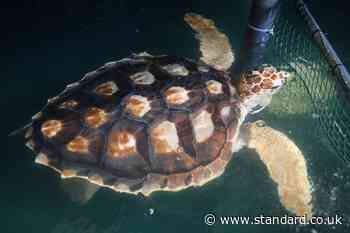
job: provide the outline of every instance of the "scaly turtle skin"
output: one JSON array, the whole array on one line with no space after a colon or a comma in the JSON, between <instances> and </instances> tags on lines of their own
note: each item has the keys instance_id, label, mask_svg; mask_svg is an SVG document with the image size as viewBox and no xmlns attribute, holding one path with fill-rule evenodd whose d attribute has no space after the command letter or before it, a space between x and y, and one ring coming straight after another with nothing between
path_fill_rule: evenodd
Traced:
<instances>
[{"instance_id":1,"label":"scaly turtle skin","mask_svg":"<svg viewBox=\"0 0 350 233\"><path fill-rule=\"evenodd\" d=\"M27 145L37 153L36 162L52 168L61 174L61 178L72 178L68 185L75 187L77 178L85 178L84 191L76 198L84 201L90 198L98 186L107 187L119 192L140 193L147 195L158 190L176 191L192 186L202 185L223 173L234 152L241 148L242 140L238 137L242 123L247 114L257 112L266 107L272 97L285 83L289 73L277 70L271 66L264 66L257 70L243 74L237 84L231 81L228 70L234 61L234 56L227 36L217 30L213 21L194 14L187 14L184 19L197 33L200 44L201 57L198 63L189 59L171 56L153 56L147 53L135 54L119 61L109 63L85 75L82 80L70 85L59 95L49 100L41 112L33 117L26 134ZM254 144L257 148L266 148L267 144L261 145L259 138L254 137ZM251 135L259 130L250 126ZM265 129L271 135L276 135L272 129ZM89 187L89 181L97 186ZM289 141L285 139L283 143L288 145ZM267 151L258 149L262 154ZM261 158L270 158L264 154ZM289 166L294 169L294 162Z\"/></svg>"}]
</instances>

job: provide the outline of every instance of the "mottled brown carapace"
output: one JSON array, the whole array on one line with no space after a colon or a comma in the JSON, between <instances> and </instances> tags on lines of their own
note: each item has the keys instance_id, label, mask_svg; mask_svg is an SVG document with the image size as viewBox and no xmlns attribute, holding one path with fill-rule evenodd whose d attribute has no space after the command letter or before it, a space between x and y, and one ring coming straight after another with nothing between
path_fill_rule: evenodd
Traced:
<instances>
[{"instance_id":1,"label":"mottled brown carapace","mask_svg":"<svg viewBox=\"0 0 350 233\"><path fill-rule=\"evenodd\" d=\"M103 83L97 86L94 90L96 94L103 96L110 96L117 92L119 89L117 85L112 81L108 81L108 82Z\"/></svg>"},{"instance_id":2,"label":"mottled brown carapace","mask_svg":"<svg viewBox=\"0 0 350 233\"><path fill-rule=\"evenodd\" d=\"M191 186L201 185L222 174L231 156L232 150L241 116L237 106L238 99L227 75L223 72L214 70L204 64L198 65L190 60L167 56L144 56L140 55L118 62L110 63L94 72L90 72L83 80L66 89L64 94L57 96L34 120L27 134L27 145L38 153L36 162L50 167L61 173L62 178L73 177L81 177L99 185L108 187L116 191L149 194L158 190L176 191Z\"/></svg>"},{"instance_id":3,"label":"mottled brown carapace","mask_svg":"<svg viewBox=\"0 0 350 233\"><path fill-rule=\"evenodd\" d=\"M60 104L60 108L67 109L75 109L79 104L77 101L73 100L68 100Z\"/></svg>"},{"instance_id":4,"label":"mottled brown carapace","mask_svg":"<svg viewBox=\"0 0 350 233\"><path fill-rule=\"evenodd\" d=\"M72 152L81 153L85 153L89 152L89 144L90 144L89 140L85 137L81 136L78 136L75 138L67 144L67 150Z\"/></svg>"},{"instance_id":5,"label":"mottled brown carapace","mask_svg":"<svg viewBox=\"0 0 350 233\"><path fill-rule=\"evenodd\" d=\"M164 94L166 99L166 102L171 105L179 105L184 103L188 101L189 100L188 91L183 87L177 86L173 86L166 90Z\"/></svg>"},{"instance_id":6,"label":"mottled brown carapace","mask_svg":"<svg viewBox=\"0 0 350 233\"><path fill-rule=\"evenodd\" d=\"M223 93L222 86L223 85L219 82L214 80L209 80L211 81L206 82L208 92L213 95L218 95Z\"/></svg>"},{"instance_id":7,"label":"mottled brown carapace","mask_svg":"<svg viewBox=\"0 0 350 233\"><path fill-rule=\"evenodd\" d=\"M89 108L85 115L85 120L86 124L93 128L97 128L101 126L107 122L108 121L108 117L106 112L102 109L95 107Z\"/></svg>"},{"instance_id":8,"label":"mottled brown carapace","mask_svg":"<svg viewBox=\"0 0 350 233\"><path fill-rule=\"evenodd\" d=\"M137 154L136 139L134 135L126 131L121 131L117 132L114 132L110 135L108 143L108 153L115 157L117 157L128 156Z\"/></svg>"},{"instance_id":9,"label":"mottled brown carapace","mask_svg":"<svg viewBox=\"0 0 350 233\"><path fill-rule=\"evenodd\" d=\"M154 83L155 82L155 78L154 78L153 74L147 71L143 71L145 72L139 72L134 74L130 76L130 79L135 83L133 84L140 85L150 85Z\"/></svg>"},{"instance_id":10,"label":"mottled brown carapace","mask_svg":"<svg viewBox=\"0 0 350 233\"><path fill-rule=\"evenodd\" d=\"M41 129L42 134L47 137L50 138L54 137L55 136L62 130L63 126L62 122L60 120L56 120L52 119L54 120L48 120L43 123Z\"/></svg>"},{"instance_id":11,"label":"mottled brown carapace","mask_svg":"<svg viewBox=\"0 0 350 233\"><path fill-rule=\"evenodd\" d=\"M154 149L155 153L160 154L176 153L179 147L179 140L178 135L175 124L169 121L163 121L158 125L152 129L151 134L151 140L154 146Z\"/></svg>"},{"instance_id":12,"label":"mottled brown carapace","mask_svg":"<svg viewBox=\"0 0 350 233\"><path fill-rule=\"evenodd\" d=\"M139 118L143 117L146 113L150 111L151 109L150 101L146 97L139 95L131 95L127 100L125 110L133 115L134 117Z\"/></svg>"}]
</instances>

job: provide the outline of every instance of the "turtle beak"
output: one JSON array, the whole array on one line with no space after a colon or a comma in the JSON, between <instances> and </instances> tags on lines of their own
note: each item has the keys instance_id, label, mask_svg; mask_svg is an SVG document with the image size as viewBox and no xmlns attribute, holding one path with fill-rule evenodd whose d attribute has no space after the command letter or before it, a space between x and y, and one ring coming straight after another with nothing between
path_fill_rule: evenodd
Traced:
<instances>
[{"instance_id":1,"label":"turtle beak","mask_svg":"<svg viewBox=\"0 0 350 233\"><path fill-rule=\"evenodd\" d=\"M274 86L272 88L273 90L281 88L285 83L286 82L285 79L279 79L274 81Z\"/></svg>"}]
</instances>

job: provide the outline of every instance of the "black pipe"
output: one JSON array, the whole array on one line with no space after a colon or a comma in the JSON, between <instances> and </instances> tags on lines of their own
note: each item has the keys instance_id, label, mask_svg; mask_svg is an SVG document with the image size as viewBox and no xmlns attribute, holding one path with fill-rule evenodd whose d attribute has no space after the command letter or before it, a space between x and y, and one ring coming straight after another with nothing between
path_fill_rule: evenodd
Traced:
<instances>
[{"instance_id":1,"label":"black pipe","mask_svg":"<svg viewBox=\"0 0 350 233\"><path fill-rule=\"evenodd\" d=\"M242 72L253 69L258 66L262 64L264 56L265 51L268 44L269 40L273 33L274 22L280 8L280 0L253 0L252 5L250 10L250 14L246 31L245 36L245 43L243 47L240 52L238 60L233 68L231 72L233 76L239 75Z\"/></svg>"}]
</instances>

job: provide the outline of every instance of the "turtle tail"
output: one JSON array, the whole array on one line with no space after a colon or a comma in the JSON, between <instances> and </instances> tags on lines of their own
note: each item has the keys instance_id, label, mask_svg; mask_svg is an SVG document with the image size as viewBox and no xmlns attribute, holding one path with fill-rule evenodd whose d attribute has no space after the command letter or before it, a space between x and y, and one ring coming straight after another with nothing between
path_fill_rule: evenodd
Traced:
<instances>
[{"instance_id":1,"label":"turtle tail","mask_svg":"<svg viewBox=\"0 0 350 233\"><path fill-rule=\"evenodd\" d=\"M14 130L8 134L9 137L24 133L24 132L32 126L32 122L29 123L19 128Z\"/></svg>"}]
</instances>

